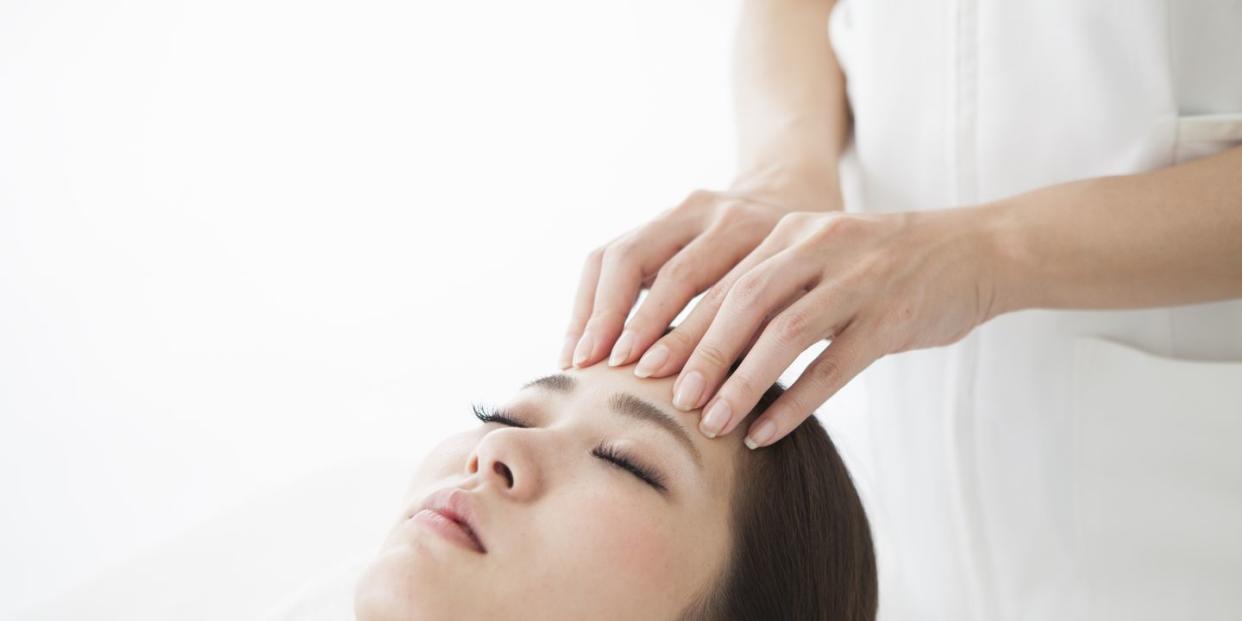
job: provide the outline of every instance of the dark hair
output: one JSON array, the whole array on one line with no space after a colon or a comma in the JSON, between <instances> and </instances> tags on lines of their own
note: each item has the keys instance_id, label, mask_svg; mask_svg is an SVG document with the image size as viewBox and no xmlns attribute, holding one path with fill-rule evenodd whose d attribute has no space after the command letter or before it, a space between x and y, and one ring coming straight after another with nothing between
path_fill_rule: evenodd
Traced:
<instances>
[{"instance_id":1,"label":"dark hair","mask_svg":"<svg viewBox=\"0 0 1242 621\"><path fill-rule=\"evenodd\" d=\"M873 620L876 616L878 591L873 543L865 511L853 482L828 433L816 416L810 416L789 434L769 446L743 450L736 467L738 475L733 489L731 522L732 544L724 571L706 592L701 594L682 611L681 621L839 620L844 621ZM767 389L740 428L741 432L786 390L777 382ZM734 363L729 373L735 371L740 361Z\"/></svg>"}]
</instances>

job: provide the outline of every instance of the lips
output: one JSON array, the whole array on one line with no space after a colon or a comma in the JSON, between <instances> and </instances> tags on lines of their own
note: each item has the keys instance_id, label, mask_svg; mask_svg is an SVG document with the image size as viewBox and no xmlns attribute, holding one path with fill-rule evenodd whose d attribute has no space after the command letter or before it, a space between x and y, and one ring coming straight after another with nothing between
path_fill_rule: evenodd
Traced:
<instances>
[{"instance_id":1,"label":"lips","mask_svg":"<svg viewBox=\"0 0 1242 621\"><path fill-rule=\"evenodd\" d=\"M460 526L480 553L486 553L487 549L480 534L478 514L474 506L474 502L468 492L460 488L446 488L434 492L426 498L420 508L436 512Z\"/></svg>"}]
</instances>

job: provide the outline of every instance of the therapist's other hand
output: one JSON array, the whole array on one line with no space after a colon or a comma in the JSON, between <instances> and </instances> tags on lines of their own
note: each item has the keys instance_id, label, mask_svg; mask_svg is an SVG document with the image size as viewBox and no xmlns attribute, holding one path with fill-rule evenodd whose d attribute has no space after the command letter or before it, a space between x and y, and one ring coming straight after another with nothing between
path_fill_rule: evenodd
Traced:
<instances>
[{"instance_id":1,"label":"therapist's other hand","mask_svg":"<svg viewBox=\"0 0 1242 621\"><path fill-rule=\"evenodd\" d=\"M839 208L839 194L824 190L826 185L803 175L781 172L742 176L726 191L695 190L678 205L661 212L654 219L591 251L585 261L559 362L561 368L589 366L609 355L609 366L624 365L639 357L694 297L715 283L755 248L786 214L801 210ZM651 290L627 325L626 320L642 288Z\"/></svg>"},{"instance_id":2,"label":"therapist's other hand","mask_svg":"<svg viewBox=\"0 0 1242 621\"><path fill-rule=\"evenodd\" d=\"M703 407L700 429L709 437L730 433L799 354L824 338L832 341L767 411L748 427L747 446L767 446L783 437L872 362L886 354L953 343L998 312L989 238L972 224L981 219L980 207L897 213L793 213L786 215L756 249L706 295L687 318L650 349L664 348L663 361L652 375L659 377L681 370L674 386L674 405L685 411ZM733 373L725 377L734 360L743 359Z\"/></svg>"}]
</instances>

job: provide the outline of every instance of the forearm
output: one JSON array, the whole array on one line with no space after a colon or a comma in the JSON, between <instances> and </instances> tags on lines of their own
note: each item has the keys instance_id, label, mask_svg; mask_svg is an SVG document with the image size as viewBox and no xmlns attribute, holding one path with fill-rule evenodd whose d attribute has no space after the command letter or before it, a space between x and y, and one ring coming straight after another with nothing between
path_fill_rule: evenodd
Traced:
<instances>
[{"instance_id":1,"label":"forearm","mask_svg":"<svg viewBox=\"0 0 1242 621\"><path fill-rule=\"evenodd\" d=\"M994 264L995 314L1026 308L1114 309L1180 305L1242 297L1242 147L1175 166L1135 175L1101 177L1047 187L982 206L979 211Z\"/></svg>"},{"instance_id":2,"label":"forearm","mask_svg":"<svg viewBox=\"0 0 1242 621\"><path fill-rule=\"evenodd\" d=\"M761 177L765 183L804 186L808 192L840 209L837 162L848 136L849 113L844 88L844 79L827 36L827 20L834 0L743 0L734 41L733 68L733 89L738 141L738 179Z\"/></svg>"}]
</instances>

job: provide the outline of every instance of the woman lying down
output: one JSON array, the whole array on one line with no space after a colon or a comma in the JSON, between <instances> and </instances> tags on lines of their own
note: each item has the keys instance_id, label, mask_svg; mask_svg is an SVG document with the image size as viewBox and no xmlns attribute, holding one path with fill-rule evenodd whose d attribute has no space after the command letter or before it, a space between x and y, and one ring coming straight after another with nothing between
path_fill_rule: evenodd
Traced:
<instances>
[{"instance_id":1,"label":"woman lying down","mask_svg":"<svg viewBox=\"0 0 1242 621\"><path fill-rule=\"evenodd\" d=\"M532 381L499 408L475 407L480 426L445 439L430 452L416 472L405 507L377 555L356 584L354 604L358 621L494 620L845 620L874 619L877 608L876 570L869 527L856 490L827 433L814 416L774 445L752 451L743 446L744 425L713 440L696 431L700 412L682 412L671 405L671 378L639 379L627 368L597 364ZM784 387L772 385L751 414L756 416L778 397Z\"/></svg>"}]
</instances>

